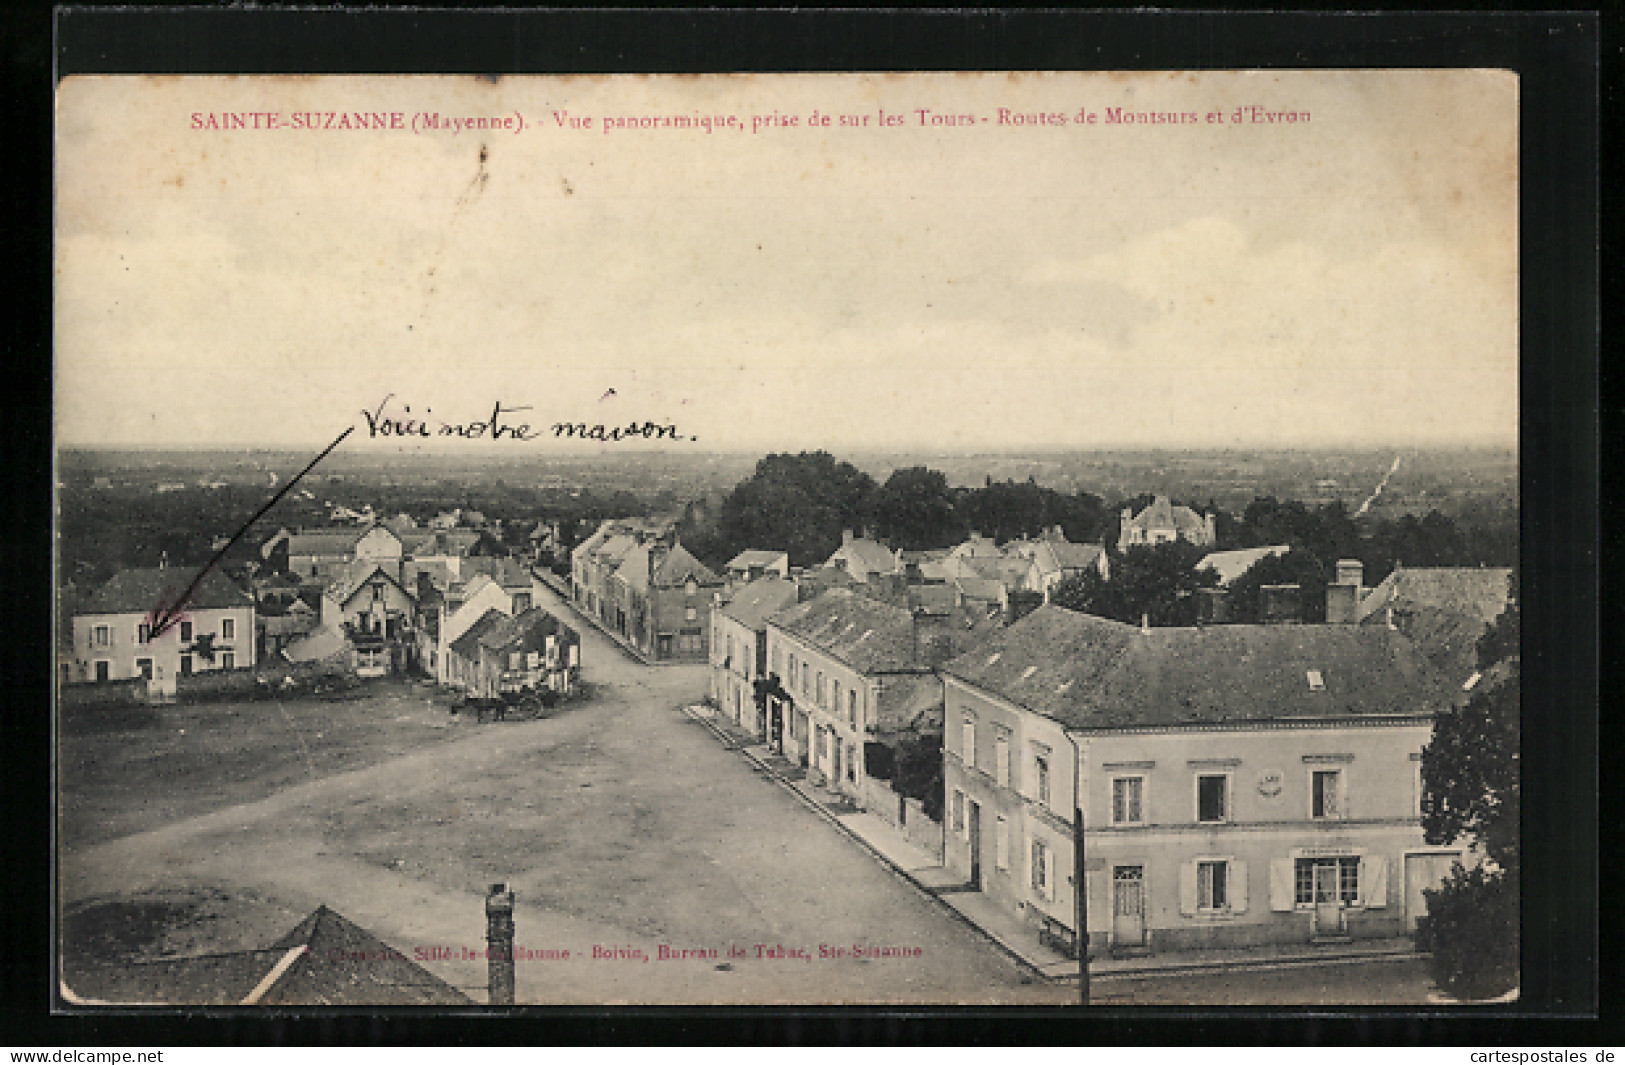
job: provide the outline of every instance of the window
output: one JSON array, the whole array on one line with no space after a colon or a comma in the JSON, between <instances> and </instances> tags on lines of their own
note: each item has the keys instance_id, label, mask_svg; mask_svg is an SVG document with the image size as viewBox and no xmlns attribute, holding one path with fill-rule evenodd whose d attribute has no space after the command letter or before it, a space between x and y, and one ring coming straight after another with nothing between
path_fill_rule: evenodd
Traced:
<instances>
[{"instance_id":1,"label":"window","mask_svg":"<svg viewBox=\"0 0 1625 1065\"><path fill-rule=\"evenodd\" d=\"M153 673L153 660L149 658L138 658L136 661L136 667L141 677L148 680L152 679Z\"/></svg>"},{"instance_id":2,"label":"window","mask_svg":"<svg viewBox=\"0 0 1625 1065\"><path fill-rule=\"evenodd\" d=\"M99 660L95 662L95 679L99 682L104 682L110 679L110 663L106 660Z\"/></svg>"},{"instance_id":3,"label":"window","mask_svg":"<svg viewBox=\"0 0 1625 1065\"><path fill-rule=\"evenodd\" d=\"M1141 824L1144 819L1143 797L1144 793L1144 778L1139 776L1114 777L1112 782L1113 794L1112 819L1114 824Z\"/></svg>"},{"instance_id":4,"label":"window","mask_svg":"<svg viewBox=\"0 0 1625 1065\"><path fill-rule=\"evenodd\" d=\"M841 686L837 678L831 677L830 684L831 707L838 715L842 711Z\"/></svg>"},{"instance_id":5,"label":"window","mask_svg":"<svg viewBox=\"0 0 1625 1065\"><path fill-rule=\"evenodd\" d=\"M1003 817L997 817L995 823L995 864L997 869L1004 870L1009 869L1009 840L1008 821Z\"/></svg>"},{"instance_id":6,"label":"window","mask_svg":"<svg viewBox=\"0 0 1625 1065\"><path fill-rule=\"evenodd\" d=\"M151 629L147 623L140 623L137 627L137 640L138 644L145 644L149 642Z\"/></svg>"},{"instance_id":7,"label":"window","mask_svg":"<svg viewBox=\"0 0 1625 1065\"><path fill-rule=\"evenodd\" d=\"M1197 904L1199 910L1223 910L1228 908L1228 863L1221 861L1203 861L1197 863Z\"/></svg>"},{"instance_id":8,"label":"window","mask_svg":"<svg viewBox=\"0 0 1625 1065\"><path fill-rule=\"evenodd\" d=\"M1008 735L1001 732L995 736L995 777L997 785L1009 787L1010 783L1010 756Z\"/></svg>"},{"instance_id":9,"label":"window","mask_svg":"<svg viewBox=\"0 0 1625 1065\"><path fill-rule=\"evenodd\" d=\"M811 679L810 675L812 671L807 668L804 662L800 669L801 691L804 696L809 695L811 691Z\"/></svg>"},{"instance_id":10,"label":"window","mask_svg":"<svg viewBox=\"0 0 1625 1065\"><path fill-rule=\"evenodd\" d=\"M1217 823L1226 821L1228 817L1228 776L1220 774L1205 774L1197 776L1197 821L1205 823Z\"/></svg>"},{"instance_id":11,"label":"window","mask_svg":"<svg viewBox=\"0 0 1625 1065\"><path fill-rule=\"evenodd\" d=\"M957 788L953 793L951 812L952 819L951 826L956 833L963 833L966 829L965 806L965 794Z\"/></svg>"},{"instance_id":12,"label":"window","mask_svg":"<svg viewBox=\"0 0 1625 1065\"><path fill-rule=\"evenodd\" d=\"M1053 898L1053 878L1050 864L1051 858L1049 850L1041 840L1033 839L1031 847L1031 887L1044 898Z\"/></svg>"},{"instance_id":13,"label":"window","mask_svg":"<svg viewBox=\"0 0 1625 1065\"><path fill-rule=\"evenodd\" d=\"M961 760L966 768L975 768L975 722L973 718L968 717L963 720L961 742Z\"/></svg>"},{"instance_id":14,"label":"window","mask_svg":"<svg viewBox=\"0 0 1625 1065\"><path fill-rule=\"evenodd\" d=\"M698 613L695 607L690 606L685 609L685 620L692 622L698 620Z\"/></svg>"},{"instance_id":15,"label":"window","mask_svg":"<svg viewBox=\"0 0 1625 1065\"><path fill-rule=\"evenodd\" d=\"M855 774L857 761L856 750L854 745L848 744L846 748L846 775L848 782L856 783L856 778Z\"/></svg>"},{"instance_id":16,"label":"window","mask_svg":"<svg viewBox=\"0 0 1625 1065\"><path fill-rule=\"evenodd\" d=\"M1317 901L1315 897L1316 870L1322 868L1335 868L1337 872L1337 885L1338 899L1324 899L1319 901L1341 901L1345 904L1352 905L1358 902L1359 857L1355 856L1338 856L1340 857L1300 858L1295 860L1295 901L1297 905L1312 905Z\"/></svg>"},{"instance_id":17,"label":"window","mask_svg":"<svg viewBox=\"0 0 1625 1065\"><path fill-rule=\"evenodd\" d=\"M1317 819L1336 819L1343 817L1341 798L1341 774L1339 770L1318 770L1312 770L1311 783L1311 817Z\"/></svg>"},{"instance_id":18,"label":"window","mask_svg":"<svg viewBox=\"0 0 1625 1065\"><path fill-rule=\"evenodd\" d=\"M235 657L233 652L222 652L221 659L221 664L223 669L228 670L235 668Z\"/></svg>"},{"instance_id":19,"label":"window","mask_svg":"<svg viewBox=\"0 0 1625 1065\"><path fill-rule=\"evenodd\" d=\"M179 662L179 674L182 676L190 676L193 672L193 659L191 655L181 655Z\"/></svg>"},{"instance_id":20,"label":"window","mask_svg":"<svg viewBox=\"0 0 1625 1065\"><path fill-rule=\"evenodd\" d=\"M221 620L221 636L223 640L231 640L235 638L235 620L227 617Z\"/></svg>"},{"instance_id":21,"label":"window","mask_svg":"<svg viewBox=\"0 0 1625 1065\"><path fill-rule=\"evenodd\" d=\"M826 679L823 672L819 671L816 675L815 700L818 706L823 707L826 705Z\"/></svg>"},{"instance_id":22,"label":"window","mask_svg":"<svg viewBox=\"0 0 1625 1065\"><path fill-rule=\"evenodd\" d=\"M725 665L731 667L734 656L734 641L731 635L726 638L726 650Z\"/></svg>"},{"instance_id":23,"label":"window","mask_svg":"<svg viewBox=\"0 0 1625 1065\"><path fill-rule=\"evenodd\" d=\"M857 706L857 693L855 689L847 689L847 710L850 727L856 732L860 729Z\"/></svg>"},{"instance_id":24,"label":"window","mask_svg":"<svg viewBox=\"0 0 1625 1065\"><path fill-rule=\"evenodd\" d=\"M183 643L189 643L193 641L193 624L188 621L180 623L180 641Z\"/></svg>"},{"instance_id":25,"label":"window","mask_svg":"<svg viewBox=\"0 0 1625 1065\"><path fill-rule=\"evenodd\" d=\"M1049 761L1047 755L1035 755L1034 762L1034 770L1036 797L1039 802L1047 807L1050 801Z\"/></svg>"},{"instance_id":26,"label":"window","mask_svg":"<svg viewBox=\"0 0 1625 1065\"><path fill-rule=\"evenodd\" d=\"M94 629L93 645L99 647L106 647L110 645L110 628L106 625L97 625Z\"/></svg>"},{"instance_id":27,"label":"window","mask_svg":"<svg viewBox=\"0 0 1625 1065\"><path fill-rule=\"evenodd\" d=\"M797 681L797 659L794 654L790 654L788 660L788 668L787 679L790 687L793 691Z\"/></svg>"},{"instance_id":28,"label":"window","mask_svg":"<svg viewBox=\"0 0 1625 1065\"><path fill-rule=\"evenodd\" d=\"M1412 754L1413 774L1413 815L1418 818L1422 817L1423 783L1422 762L1419 754Z\"/></svg>"}]
</instances>

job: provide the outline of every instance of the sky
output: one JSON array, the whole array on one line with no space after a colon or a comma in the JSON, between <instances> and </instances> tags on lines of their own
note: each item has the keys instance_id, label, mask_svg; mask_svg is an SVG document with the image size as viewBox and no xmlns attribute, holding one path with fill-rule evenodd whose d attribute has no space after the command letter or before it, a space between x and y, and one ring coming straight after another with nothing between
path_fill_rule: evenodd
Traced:
<instances>
[{"instance_id":1,"label":"sky","mask_svg":"<svg viewBox=\"0 0 1625 1065\"><path fill-rule=\"evenodd\" d=\"M548 429L553 423L675 425L671 449L785 450L1516 445L1517 434L1517 79L1497 70L1166 74L777 75L539 78L75 78L57 95L56 418L60 446L321 447L350 426L346 447L612 453L641 443L562 443ZM351 112L512 117L524 130L209 129L209 115L275 113L280 119ZM463 425L489 419L497 402L539 435L531 441L376 437L363 411ZM744 129L603 129L606 116L738 116ZM1110 123L1108 109L1195 116L1196 122ZM1009 115L1065 115L1066 125L1000 122ZM971 124L921 124L919 108Z\"/></svg>"}]
</instances>

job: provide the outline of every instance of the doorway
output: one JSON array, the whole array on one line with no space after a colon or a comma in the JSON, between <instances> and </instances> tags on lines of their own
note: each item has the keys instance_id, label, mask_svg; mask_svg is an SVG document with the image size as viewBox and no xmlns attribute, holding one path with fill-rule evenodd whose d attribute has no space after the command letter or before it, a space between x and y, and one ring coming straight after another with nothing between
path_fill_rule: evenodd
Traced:
<instances>
[{"instance_id":1,"label":"doorway","mask_svg":"<svg viewBox=\"0 0 1625 1065\"><path fill-rule=\"evenodd\" d=\"M1344 930L1344 907L1341 895L1339 865L1335 862L1318 862L1313 867L1313 891L1314 935L1341 935Z\"/></svg>"},{"instance_id":2,"label":"doorway","mask_svg":"<svg viewBox=\"0 0 1625 1065\"><path fill-rule=\"evenodd\" d=\"M983 886L981 871L981 846L980 805L972 800L967 800L968 832L969 838L970 890L981 891Z\"/></svg>"},{"instance_id":3,"label":"doorway","mask_svg":"<svg viewBox=\"0 0 1625 1065\"><path fill-rule=\"evenodd\" d=\"M1112 946L1128 948L1142 947L1145 942L1145 883L1143 866L1115 866L1113 875Z\"/></svg>"},{"instance_id":4,"label":"doorway","mask_svg":"<svg viewBox=\"0 0 1625 1065\"><path fill-rule=\"evenodd\" d=\"M1404 856L1405 916L1407 933L1415 934L1418 920L1427 915L1427 903L1422 891L1438 887L1456 862L1461 861L1461 852L1408 853Z\"/></svg>"}]
</instances>

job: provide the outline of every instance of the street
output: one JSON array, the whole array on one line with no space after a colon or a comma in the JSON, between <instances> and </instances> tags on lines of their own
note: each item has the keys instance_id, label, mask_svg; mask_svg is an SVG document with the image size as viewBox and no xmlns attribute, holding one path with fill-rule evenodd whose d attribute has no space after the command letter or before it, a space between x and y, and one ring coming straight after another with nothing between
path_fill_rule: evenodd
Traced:
<instances>
[{"instance_id":1,"label":"street","mask_svg":"<svg viewBox=\"0 0 1625 1065\"><path fill-rule=\"evenodd\" d=\"M702 666L648 667L634 662L560 603L544 603L582 630L584 674L594 696L547 720L499 723L363 768L288 786L270 795L61 854L63 908L150 898L183 901L192 915L166 939L166 950L221 950L269 943L317 905L329 905L482 1002L485 983L483 894L491 883L506 883L516 891L517 993L519 1003L1066 1003L1074 997L1067 988L1035 982L994 945L898 877L679 712L706 690Z\"/></svg>"}]
</instances>

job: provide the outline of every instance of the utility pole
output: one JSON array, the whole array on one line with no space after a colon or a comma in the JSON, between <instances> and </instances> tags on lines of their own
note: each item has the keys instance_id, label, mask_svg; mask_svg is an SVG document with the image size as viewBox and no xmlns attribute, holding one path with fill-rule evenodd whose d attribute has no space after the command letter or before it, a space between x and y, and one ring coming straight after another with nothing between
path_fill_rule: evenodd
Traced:
<instances>
[{"instance_id":1,"label":"utility pole","mask_svg":"<svg viewBox=\"0 0 1625 1065\"><path fill-rule=\"evenodd\" d=\"M1081 798L1075 800L1073 828L1075 917L1076 929L1075 939L1080 989L1080 1004L1087 1007L1090 1003L1090 978L1088 956L1088 915L1086 880L1085 841L1085 826Z\"/></svg>"},{"instance_id":2,"label":"utility pole","mask_svg":"<svg viewBox=\"0 0 1625 1065\"><path fill-rule=\"evenodd\" d=\"M1074 895L1075 951L1078 963L1080 1006L1090 1006L1090 979L1088 955L1088 917L1085 842L1084 794L1082 790L1081 753L1077 740L1070 731L1062 731L1073 747L1074 755L1073 879Z\"/></svg>"},{"instance_id":3,"label":"utility pole","mask_svg":"<svg viewBox=\"0 0 1625 1065\"><path fill-rule=\"evenodd\" d=\"M492 884L486 899L488 975L488 1001L490 1005L513 1005L515 1000L514 921L514 892L507 890L506 884Z\"/></svg>"}]
</instances>

